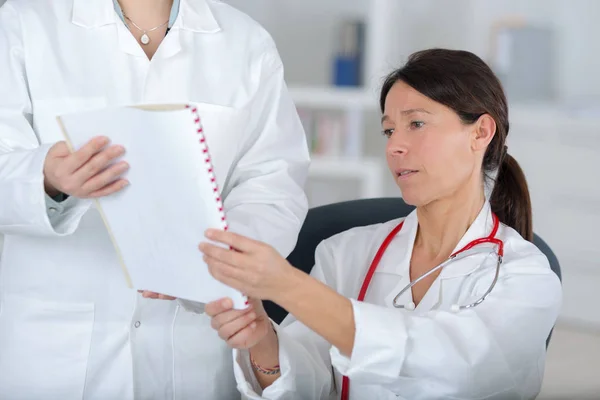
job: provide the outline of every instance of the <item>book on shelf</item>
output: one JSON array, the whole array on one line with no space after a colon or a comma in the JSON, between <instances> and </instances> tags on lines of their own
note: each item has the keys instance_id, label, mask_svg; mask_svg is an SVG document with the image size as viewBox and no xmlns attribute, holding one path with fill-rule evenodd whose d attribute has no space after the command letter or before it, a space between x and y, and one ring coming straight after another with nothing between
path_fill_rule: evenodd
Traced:
<instances>
[{"instance_id":1,"label":"book on shelf","mask_svg":"<svg viewBox=\"0 0 600 400\"><path fill-rule=\"evenodd\" d=\"M362 156L362 117L359 111L348 111L344 112L325 110L315 110L304 108L299 108L298 112L306 134L307 142L311 154L318 156L336 158L336 157L355 158Z\"/></svg>"}]
</instances>

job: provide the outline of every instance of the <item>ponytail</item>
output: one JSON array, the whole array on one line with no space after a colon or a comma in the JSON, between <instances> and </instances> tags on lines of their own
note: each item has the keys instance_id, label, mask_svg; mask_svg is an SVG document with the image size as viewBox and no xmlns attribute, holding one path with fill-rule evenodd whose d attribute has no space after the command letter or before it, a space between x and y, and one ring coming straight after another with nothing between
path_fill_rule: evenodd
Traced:
<instances>
[{"instance_id":1,"label":"ponytail","mask_svg":"<svg viewBox=\"0 0 600 400\"><path fill-rule=\"evenodd\" d=\"M528 187L524 173L516 160L509 154L505 153L500 164L492 193L490 199L490 203L492 210L498 217L501 222L513 228L525 239L531 242L533 241L533 226L531 201Z\"/></svg>"}]
</instances>

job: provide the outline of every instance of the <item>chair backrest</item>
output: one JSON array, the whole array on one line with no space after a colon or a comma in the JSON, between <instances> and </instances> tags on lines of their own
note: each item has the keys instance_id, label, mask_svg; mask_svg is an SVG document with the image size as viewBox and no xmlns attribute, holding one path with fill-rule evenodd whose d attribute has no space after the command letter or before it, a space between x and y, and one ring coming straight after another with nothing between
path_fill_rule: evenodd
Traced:
<instances>
[{"instance_id":1,"label":"chair backrest","mask_svg":"<svg viewBox=\"0 0 600 400\"><path fill-rule=\"evenodd\" d=\"M401 198L376 198L370 199L348 201L317 207L310 209L299 235L296 247L293 252L289 255L288 260L292 265L309 274L313 266L315 249L320 242L336 234L355 227L380 223L407 216L415 207L407 205ZM551 249L538 235L534 235L534 244L545 254L549 261L552 270L562 279L560 266L557 258ZM269 315L275 322L280 323L288 313L272 302L265 302L265 307Z\"/></svg>"}]
</instances>

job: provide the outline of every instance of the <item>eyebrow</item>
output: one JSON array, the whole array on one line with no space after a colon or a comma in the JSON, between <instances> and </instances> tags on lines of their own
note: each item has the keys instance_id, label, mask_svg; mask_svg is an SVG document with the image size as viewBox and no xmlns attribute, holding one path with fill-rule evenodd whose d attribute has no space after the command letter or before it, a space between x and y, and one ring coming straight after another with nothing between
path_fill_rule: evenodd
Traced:
<instances>
[{"instance_id":1,"label":"eyebrow","mask_svg":"<svg viewBox=\"0 0 600 400\"><path fill-rule=\"evenodd\" d=\"M400 114L405 115L405 116L408 115L415 113L423 113L430 114L432 113L422 108L417 108L415 109L409 109L400 111ZM385 122L385 121L389 120L389 116L387 115L383 115L381 119L381 123Z\"/></svg>"}]
</instances>

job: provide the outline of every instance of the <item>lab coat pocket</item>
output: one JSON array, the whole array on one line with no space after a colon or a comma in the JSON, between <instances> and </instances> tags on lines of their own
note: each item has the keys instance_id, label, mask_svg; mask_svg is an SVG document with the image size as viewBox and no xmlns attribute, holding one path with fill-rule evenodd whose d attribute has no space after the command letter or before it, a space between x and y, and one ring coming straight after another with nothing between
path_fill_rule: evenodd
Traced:
<instances>
[{"instance_id":1,"label":"lab coat pocket","mask_svg":"<svg viewBox=\"0 0 600 400\"><path fill-rule=\"evenodd\" d=\"M233 166L241 156L239 153L242 148L241 143L248 139L249 132L245 131L248 119L248 111L231 107L207 103L194 103L198 110L202 123L218 183L221 189L233 170Z\"/></svg>"},{"instance_id":2,"label":"lab coat pocket","mask_svg":"<svg viewBox=\"0 0 600 400\"><path fill-rule=\"evenodd\" d=\"M49 399L71 400L83 398L83 394L94 320L94 303L62 303L46 301L4 294L0 308L0 392L4 398Z\"/></svg>"}]
</instances>

